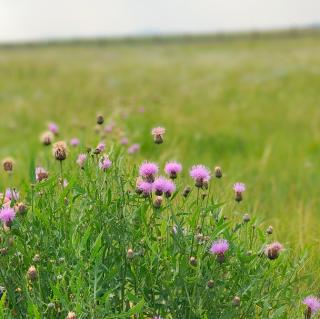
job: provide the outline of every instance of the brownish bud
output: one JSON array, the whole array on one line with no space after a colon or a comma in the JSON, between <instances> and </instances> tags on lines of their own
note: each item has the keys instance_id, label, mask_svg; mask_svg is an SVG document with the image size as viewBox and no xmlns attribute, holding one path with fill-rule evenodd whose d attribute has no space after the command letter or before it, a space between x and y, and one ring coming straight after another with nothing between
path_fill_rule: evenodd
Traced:
<instances>
[{"instance_id":1,"label":"brownish bud","mask_svg":"<svg viewBox=\"0 0 320 319\"><path fill-rule=\"evenodd\" d=\"M0 248L0 255L5 256L7 255L8 251L8 249L4 247L5 248Z\"/></svg>"},{"instance_id":2,"label":"brownish bud","mask_svg":"<svg viewBox=\"0 0 320 319\"><path fill-rule=\"evenodd\" d=\"M7 158L3 160L3 167L4 171L9 172L7 173L11 173L13 170L14 161L10 158Z\"/></svg>"},{"instance_id":3,"label":"brownish bud","mask_svg":"<svg viewBox=\"0 0 320 319\"><path fill-rule=\"evenodd\" d=\"M216 166L214 171L215 173L215 177L217 178L221 178L222 176L222 172L221 168L222 167Z\"/></svg>"},{"instance_id":4,"label":"brownish bud","mask_svg":"<svg viewBox=\"0 0 320 319\"><path fill-rule=\"evenodd\" d=\"M273 228L270 224L270 227L269 225L266 231L267 234L271 235L273 232Z\"/></svg>"},{"instance_id":5,"label":"brownish bud","mask_svg":"<svg viewBox=\"0 0 320 319\"><path fill-rule=\"evenodd\" d=\"M129 259L133 259L134 257L134 252L130 247L127 251L127 258Z\"/></svg>"},{"instance_id":6,"label":"brownish bud","mask_svg":"<svg viewBox=\"0 0 320 319\"><path fill-rule=\"evenodd\" d=\"M243 221L246 223L250 221L250 219L251 219L249 214L244 214L243 217Z\"/></svg>"},{"instance_id":7,"label":"brownish bud","mask_svg":"<svg viewBox=\"0 0 320 319\"><path fill-rule=\"evenodd\" d=\"M237 307L240 306L240 297L239 296L235 296L232 302L233 306Z\"/></svg>"},{"instance_id":8,"label":"brownish bud","mask_svg":"<svg viewBox=\"0 0 320 319\"><path fill-rule=\"evenodd\" d=\"M195 266L197 266L197 261L195 257L191 256L189 260L190 265Z\"/></svg>"},{"instance_id":9,"label":"brownish bud","mask_svg":"<svg viewBox=\"0 0 320 319\"><path fill-rule=\"evenodd\" d=\"M17 204L17 212L21 214L25 214L27 211L27 206L23 203L21 202Z\"/></svg>"},{"instance_id":10,"label":"brownish bud","mask_svg":"<svg viewBox=\"0 0 320 319\"><path fill-rule=\"evenodd\" d=\"M27 272L27 274L28 278L32 281L34 281L37 277L38 276L37 271L35 267L36 266L31 265L33 266L30 266Z\"/></svg>"},{"instance_id":11,"label":"brownish bud","mask_svg":"<svg viewBox=\"0 0 320 319\"><path fill-rule=\"evenodd\" d=\"M33 257L33 262L37 263L40 262L41 258L40 260L40 256L41 255L37 254Z\"/></svg>"},{"instance_id":12,"label":"brownish bud","mask_svg":"<svg viewBox=\"0 0 320 319\"><path fill-rule=\"evenodd\" d=\"M191 190L192 189L188 186L186 186L182 194L185 198L190 194Z\"/></svg>"},{"instance_id":13,"label":"brownish bud","mask_svg":"<svg viewBox=\"0 0 320 319\"><path fill-rule=\"evenodd\" d=\"M157 196L153 203L153 206L156 208L160 208L162 204L163 199L162 196Z\"/></svg>"},{"instance_id":14,"label":"brownish bud","mask_svg":"<svg viewBox=\"0 0 320 319\"><path fill-rule=\"evenodd\" d=\"M97 117L97 123L98 125L102 125L104 122L104 118L100 113Z\"/></svg>"},{"instance_id":15,"label":"brownish bud","mask_svg":"<svg viewBox=\"0 0 320 319\"><path fill-rule=\"evenodd\" d=\"M72 312L68 312L67 319L77 319L77 317L75 313L71 311Z\"/></svg>"},{"instance_id":16,"label":"brownish bud","mask_svg":"<svg viewBox=\"0 0 320 319\"><path fill-rule=\"evenodd\" d=\"M67 155L67 146L65 142L63 141L58 141L60 142L56 142L53 146L53 154L56 159L57 160L62 161L66 159Z\"/></svg>"},{"instance_id":17,"label":"brownish bud","mask_svg":"<svg viewBox=\"0 0 320 319\"><path fill-rule=\"evenodd\" d=\"M210 289L214 287L214 281L213 280L209 280L207 283L207 287Z\"/></svg>"},{"instance_id":18,"label":"brownish bud","mask_svg":"<svg viewBox=\"0 0 320 319\"><path fill-rule=\"evenodd\" d=\"M53 134L51 131L46 131L48 132L45 132L41 135L40 140L41 141L43 145L47 146L51 144L52 143L54 139L54 135Z\"/></svg>"}]
</instances>

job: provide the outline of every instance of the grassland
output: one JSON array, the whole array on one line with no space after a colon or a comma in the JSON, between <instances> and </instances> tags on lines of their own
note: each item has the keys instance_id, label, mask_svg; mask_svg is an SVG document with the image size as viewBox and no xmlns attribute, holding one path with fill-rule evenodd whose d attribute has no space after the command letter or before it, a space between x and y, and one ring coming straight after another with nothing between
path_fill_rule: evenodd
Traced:
<instances>
[{"instance_id":1,"label":"grassland","mask_svg":"<svg viewBox=\"0 0 320 319\"><path fill-rule=\"evenodd\" d=\"M142 151L137 163L143 158L156 159L161 156L163 160L174 158L183 161L186 167L196 162L202 162L212 168L217 164L222 166L225 176L224 182L227 191L235 180L244 181L248 187L246 197L251 199L243 206L247 213L258 216L274 226L278 238L289 247L307 248L311 257L309 279L313 283L320 260L318 256L320 216L319 212L320 150L320 42L318 33L297 36L291 35L260 37L256 38L244 37L225 39L206 38L201 41L175 41L89 44L0 48L0 123L0 157L12 156L16 159L17 167L14 180L22 188L29 183L28 176L30 163L41 148L38 137L49 119L60 124L63 137L68 138L77 135L84 140L85 132L93 129L95 115L100 111L108 118L121 118L120 113L126 112L128 116L124 121L130 139L141 143ZM150 141L150 128L160 123L167 128L165 151L161 154L154 154ZM4 174L0 181L1 189L7 185ZM142 116L138 110L143 104L145 112ZM79 135L79 123L86 123ZM89 144L96 140L85 140Z\"/></svg>"}]
</instances>

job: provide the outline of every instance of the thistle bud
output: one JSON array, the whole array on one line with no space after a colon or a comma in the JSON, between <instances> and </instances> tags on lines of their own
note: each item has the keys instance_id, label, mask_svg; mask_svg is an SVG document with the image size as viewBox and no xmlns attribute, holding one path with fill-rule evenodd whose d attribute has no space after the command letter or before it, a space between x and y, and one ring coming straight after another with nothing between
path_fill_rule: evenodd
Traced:
<instances>
[{"instance_id":1,"label":"thistle bud","mask_svg":"<svg viewBox=\"0 0 320 319\"><path fill-rule=\"evenodd\" d=\"M163 199L162 196L157 196L153 203L153 206L156 208L160 208L162 204Z\"/></svg>"},{"instance_id":2,"label":"thistle bud","mask_svg":"<svg viewBox=\"0 0 320 319\"><path fill-rule=\"evenodd\" d=\"M273 232L273 228L270 224L270 227L269 225L266 231L267 234L271 235Z\"/></svg>"},{"instance_id":3,"label":"thistle bud","mask_svg":"<svg viewBox=\"0 0 320 319\"><path fill-rule=\"evenodd\" d=\"M7 255L8 249L4 247L5 248L0 248L0 255L5 256Z\"/></svg>"},{"instance_id":4,"label":"thistle bud","mask_svg":"<svg viewBox=\"0 0 320 319\"><path fill-rule=\"evenodd\" d=\"M62 161L66 159L67 155L67 146L65 142L61 141L57 142L53 145L53 154L56 159L57 160Z\"/></svg>"},{"instance_id":5,"label":"thistle bud","mask_svg":"<svg viewBox=\"0 0 320 319\"><path fill-rule=\"evenodd\" d=\"M251 219L249 214L244 214L243 217L243 221L246 223L250 221L250 219Z\"/></svg>"},{"instance_id":6,"label":"thistle bud","mask_svg":"<svg viewBox=\"0 0 320 319\"><path fill-rule=\"evenodd\" d=\"M54 138L54 136L52 132L50 131L46 131L48 132L44 132L40 137L40 140L43 145L47 146L51 144Z\"/></svg>"},{"instance_id":7,"label":"thistle bud","mask_svg":"<svg viewBox=\"0 0 320 319\"><path fill-rule=\"evenodd\" d=\"M190 193L191 192L191 188L188 186L186 186L182 194L184 198L185 197L186 198Z\"/></svg>"},{"instance_id":8,"label":"thistle bud","mask_svg":"<svg viewBox=\"0 0 320 319\"><path fill-rule=\"evenodd\" d=\"M232 302L233 306L237 307L240 306L240 297L236 296L235 296Z\"/></svg>"},{"instance_id":9,"label":"thistle bud","mask_svg":"<svg viewBox=\"0 0 320 319\"><path fill-rule=\"evenodd\" d=\"M190 265L195 266L197 265L197 261L195 257L191 256L189 260Z\"/></svg>"},{"instance_id":10,"label":"thistle bud","mask_svg":"<svg viewBox=\"0 0 320 319\"><path fill-rule=\"evenodd\" d=\"M25 214L27 211L27 206L23 203L21 202L17 204L17 212L21 214Z\"/></svg>"},{"instance_id":11,"label":"thistle bud","mask_svg":"<svg viewBox=\"0 0 320 319\"><path fill-rule=\"evenodd\" d=\"M221 178L222 176L222 172L221 168L222 167L216 166L214 171L215 173L215 177L217 178Z\"/></svg>"},{"instance_id":12,"label":"thistle bud","mask_svg":"<svg viewBox=\"0 0 320 319\"><path fill-rule=\"evenodd\" d=\"M3 160L3 167L4 171L9 172L7 173L11 173L13 170L14 161L10 158L7 158Z\"/></svg>"},{"instance_id":13,"label":"thistle bud","mask_svg":"<svg viewBox=\"0 0 320 319\"><path fill-rule=\"evenodd\" d=\"M272 243L267 245L265 248L264 252L267 257L271 260L277 259L278 258L280 253L283 249L283 245L278 242L274 242Z\"/></svg>"},{"instance_id":14,"label":"thistle bud","mask_svg":"<svg viewBox=\"0 0 320 319\"><path fill-rule=\"evenodd\" d=\"M68 312L67 319L77 319L77 317L75 313L71 311L72 312Z\"/></svg>"},{"instance_id":15,"label":"thistle bud","mask_svg":"<svg viewBox=\"0 0 320 319\"><path fill-rule=\"evenodd\" d=\"M134 257L134 252L130 247L127 251L127 258L129 259L133 259Z\"/></svg>"},{"instance_id":16,"label":"thistle bud","mask_svg":"<svg viewBox=\"0 0 320 319\"><path fill-rule=\"evenodd\" d=\"M214 287L214 281L213 280L209 280L207 283L207 287L210 289Z\"/></svg>"},{"instance_id":17,"label":"thistle bud","mask_svg":"<svg viewBox=\"0 0 320 319\"><path fill-rule=\"evenodd\" d=\"M33 257L33 262L37 263L40 262L40 256L41 255L37 254Z\"/></svg>"},{"instance_id":18,"label":"thistle bud","mask_svg":"<svg viewBox=\"0 0 320 319\"><path fill-rule=\"evenodd\" d=\"M97 123L98 125L102 125L104 122L104 118L100 113L97 117Z\"/></svg>"},{"instance_id":19,"label":"thistle bud","mask_svg":"<svg viewBox=\"0 0 320 319\"><path fill-rule=\"evenodd\" d=\"M27 272L27 274L28 278L32 281L34 281L37 277L38 276L37 271L35 267L36 266L30 266Z\"/></svg>"},{"instance_id":20,"label":"thistle bud","mask_svg":"<svg viewBox=\"0 0 320 319\"><path fill-rule=\"evenodd\" d=\"M151 134L153 135L154 141L157 144L162 144L163 142L163 136L165 133L165 128L161 127L157 127L152 129Z\"/></svg>"},{"instance_id":21,"label":"thistle bud","mask_svg":"<svg viewBox=\"0 0 320 319\"><path fill-rule=\"evenodd\" d=\"M50 309L51 309L55 308L55 304L53 302L49 302L51 303L48 303L47 307Z\"/></svg>"}]
</instances>

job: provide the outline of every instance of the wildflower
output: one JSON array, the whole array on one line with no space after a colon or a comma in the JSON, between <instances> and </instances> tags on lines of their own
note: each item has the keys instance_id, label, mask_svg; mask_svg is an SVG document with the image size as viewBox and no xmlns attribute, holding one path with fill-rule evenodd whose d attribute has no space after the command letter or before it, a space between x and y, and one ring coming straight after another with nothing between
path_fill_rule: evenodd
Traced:
<instances>
[{"instance_id":1,"label":"wildflower","mask_svg":"<svg viewBox=\"0 0 320 319\"><path fill-rule=\"evenodd\" d=\"M142 194L146 197L147 197L151 194L152 190L152 183L149 183L145 181L142 181L137 184L138 193Z\"/></svg>"},{"instance_id":2,"label":"wildflower","mask_svg":"<svg viewBox=\"0 0 320 319\"><path fill-rule=\"evenodd\" d=\"M120 140L120 144L123 145L127 145L129 142L127 137L122 137Z\"/></svg>"},{"instance_id":3,"label":"wildflower","mask_svg":"<svg viewBox=\"0 0 320 319\"><path fill-rule=\"evenodd\" d=\"M156 195L160 196L166 191L167 187L167 179L161 176L157 178L156 178L153 183L153 189Z\"/></svg>"},{"instance_id":4,"label":"wildflower","mask_svg":"<svg viewBox=\"0 0 320 319\"><path fill-rule=\"evenodd\" d=\"M7 158L3 160L3 163L2 161L4 171L9 172L7 173L11 173L13 170L14 161L10 158Z\"/></svg>"},{"instance_id":5,"label":"wildflower","mask_svg":"<svg viewBox=\"0 0 320 319\"><path fill-rule=\"evenodd\" d=\"M266 231L267 234L271 235L273 232L273 227L270 225L269 225Z\"/></svg>"},{"instance_id":6,"label":"wildflower","mask_svg":"<svg viewBox=\"0 0 320 319\"><path fill-rule=\"evenodd\" d=\"M82 170L84 167L85 163L87 159L87 155L83 153L81 154L79 154L77 159L76 162Z\"/></svg>"},{"instance_id":7,"label":"wildflower","mask_svg":"<svg viewBox=\"0 0 320 319\"><path fill-rule=\"evenodd\" d=\"M165 166L165 171L168 176L172 179L174 179L176 178L178 173L180 173L182 169L182 165L179 163L175 161L171 162L168 162Z\"/></svg>"},{"instance_id":8,"label":"wildflower","mask_svg":"<svg viewBox=\"0 0 320 319\"><path fill-rule=\"evenodd\" d=\"M305 311L306 317L308 319L310 319L312 315L319 311L320 309L320 302L319 298L312 296L308 296L303 300L303 304L307 306L306 313Z\"/></svg>"},{"instance_id":9,"label":"wildflower","mask_svg":"<svg viewBox=\"0 0 320 319\"><path fill-rule=\"evenodd\" d=\"M48 178L48 172L42 167L36 167L35 171L36 181L40 182L41 181Z\"/></svg>"},{"instance_id":10,"label":"wildflower","mask_svg":"<svg viewBox=\"0 0 320 319\"><path fill-rule=\"evenodd\" d=\"M210 289L214 287L214 281L212 280L208 280L207 285L208 288Z\"/></svg>"},{"instance_id":11,"label":"wildflower","mask_svg":"<svg viewBox=\"0 0 320 319\"><path fill-rule=\"evenodd\" d=\"M55 135L58 135L59 128L57 124L52 122L48 124L48 130Z\"/></svg>"},{"instance_id":12,"label":"wildflower","mask_svg":"<svg viewBox=\"0 0 320 319\"><path fill-rule=\"evenodd\" d=\"M232 302L233 306L237 307L240 306L240 297L236 296L234 297Z\"/></svg>"},{"instance_id":13,"label":"wildflower","mask_svg":"<svg viewBox=\"0 0 320 319\"><path fill-rule=\"evenodd\" d=\"M243 197L242 194L246 189L245 184L243 183L239 183L239 182L234 184L233 189L235 193L235 200L238 202L242 201Z\"/></svg>"},{"instance_id":14,"label":"wildflower","mask_svg":"<svg viewBox=\"0 0 320 319\"><path fill-rule=\"evenodd\" d=\"M99 163L99 167L100 169L106 171L109 167L110 169L110 167L112 163L110 159L107 156L103 158Z\"/></svg>"},{"instance_id":15,"label":"wildflower","mask_svg":"<svg viewBox=\"0 0 320 319\"><path fill-rule=\"evenodd\" d=\"M225 259L225 254L228 250L229 248L229 244L227 240L223 239L220 239L213 242L211 247L210 249L210 253L216 255L218 259L219 262L223 262Z\"/></svg>"},{"instance_id":16,"label":"wildflower","mask_svg":"<svg viewBox=\"0 0 320 319\"><path fill-rule=\"evenodd\" d=\"M181 194L186 198L188 196L191 191L191 188L188 186L187 185L184 189L183 193Z\"/></svg>"},{"instance_id":17,"label":"wildflower","mask_svg":"<svg viewBox=\"0 0 320 319\"><path fill-rule=\"evenodd\" d=\"M283 245L278 242L274 242L272 243L267 245L264 250L265 255L271 260L277 259L279 255L279 254L283 249Z\"/></svg>"},{"instance_id":18,"label":"wildflower","mask_svg":"<svg viewBox=\"0 0 320 319\"><path fill-rule=\"evenodd\" d=\"M161 196L156 196L156 198L153 203L153 206L158 209L159 208L161 207L163 201L163 197Z\"/></svg>"},{"instance_id":19,"label":"wildflower","mask_svg":"<svg viewBox=\"0 0 320 319\"><path fill-rule=\"evenodd\" d=\"M33 262L37 263L40 262L40 258L41 259L39 254L36 254L33 258Z\"/></svg>"},{"instance_id":20,"label":"wildflower","mask_svg":"<svg viewBox=\"0 0 320 319\"><path fill-rule=\"evenodd\" d=\"M3 207L0 211L0 219L6 226L10 227L12 222L14 219L16 215L16 213L13 208L9 207Z\"/></svg>"},{"instance_id":21,"label":"wildflower","mask_svg":"<svg viewBox=\"0 0 320 319\"><path fill-rule=\"evenodd\" d=\"M70 145L74 147L78 146L80 144L80 140L77 138L75 137L70 140Z\"/></svg>"},{"instance_id":22,"label":"wildflower","mask_svg":"<svg viewBox=\"0 0 320 319\"><path fill-rule=\"evenodd\" d=\"M197 265L197 261L195 257L193 256L191 256L189 260L190 265L195 266Z\"/></svg>"},{"instance_id":23,"label":"wildflower","mask_svg":"<svg viewBox=\"0 0 320 319\"><path fill-rule=\"evenodd\" d=\"M154 142L157 144L159 144L163 143L163 135L164 135L166 130L164 129L166 128L160 127L156 127L152 129L151 134L152 134L154 138Z\"/></svg>"},{"instance_id":24,"label":"wildflower","mask_svg":"<svg viewBox=\"0 0 320 319\"><path fill-rule=\"evenodd\" d=\"M97 154L99 154L105 150L105 144L103 143L99 143L96 148L94 153Z\"/></svg>"},{"instance_id":25,"label":"wildflower","mask_svg":"<svg viewBox=\"0 0 320 319\"><path fill-rule=\"evenodd\" d=\"M127 257L128 259L132 259L134 256L134 252L130 247L127 251Z\"/></svg>"},{"instance_id":26,"label":"wildflower","mask_svg":"<svg viewBox=\"0 0 320 319\"><path fill-rule=\"evenodd\" d=\"M128 149L128 153L131 154L137 153L140 149L140 145L136 143L134 144L132 144Z\"/></svg>"},{"instance_id":27,"label":"wildflower","mask_svg":"<svg viewBox=\"0 0 320 319\"><path fill-rule=\"evenodd\" d=\"M77 317L75 313L71 311L72 312L68 312L67 319L77 319Z\"/></svg>"},{"instance_id":28,"label":"wildflower","mask_svg":"<svg viewBox=\"0 0 320 319\"><path fill-rule=\"evenodd\" d=\"M194 179L195 183L195 186L200 188L203 187L205 182L208 183L211 177L210 171L204 166L202 165L193 165L190 171L190 176Z\"/></svg>"},{"instance_id":29,"label":"wildflower","mask_svg":"<svg viewBox=\"0 0 320 319\"><path fill-rule=\"evenodd\" d=\"M32 265L33 266L30 266L27 272L27 275L30 280L33 281L37 278L38 274L37 273L36 267Z\"/></svg>"},{"instance_id":30,"label":"wildflower","mask_svg":"<svg viewBox=\"0 0 320 319\"><path fill-rule=\"evenodd\" d=\"M0 251L0 255L5 256L6 256L8 252L8 248L4 247L5 248L1 248Z\"/></svg>"},{"instance_id":31,"label":"wildflower","mask_svg":"<svg viewBox=\"0 0 320 319\"><path fill-rule=\"evenodd\" d=\"M53 154L56 159L57 160L62 161L66 159L67 155L67 146L65 142L63 141L58 141L60 142L56 142L53 146Z\"/></svg>"},{"instance_id":32,"label":"wildflower","mask_svg":"<svg viewBox=\"0 0 320 319\"><path fill-rule=\"evenodd\" d=\"M113 129L115 125L113 124L115 123L111 123L107 125L106 125L104 129L105 131L105 132L109 133L112 132Z\"/></svg>"},{"instance_id":33,"label":"wildflower","mask_svg":"<svg viewBox=\"0 0 320 319\"><path fill-rule=\"evenodd\" d=\"M170 198L172 194L176 189L176 187L174 183L170 180L166 180L164 193L166 197Z\"/></svg>"},{"instance_id":34,"label":"wildflower","mask_svg":"<svg viewBox=\"0 0 320 319\"><path fill-rule=\"evenodd\" d=\"M96 121L98 125L102 125L104 122L104 118L100 113L97 117L97 121Z\"/></svg>"},{"instance_id":35,"label":"wildflower","mask_svg":"<svg viewBox=\"0 0 320 319\"><path fill-rule=\"evenodd\" d=\"M246 223L250 221L250 219L251 219L249 214L244 214L243 217L243 221Z\"/></svg>"},{"instance_id":36,"label":"wildflower","mask_svg":"<svg viewBox=\"0 0 320 319\"><path fill-rule=\"evenodd\" d=\"M158 168L157 164L150 162L145 162L141 164L139 168L139 175L149 182L153 182L154 181L154 177L158 172L159 169Z\"/></svg>"},{"instance_id":37,"label":"wildflower","mask_svg":"<svg viewBox=\"0 0 320 319\"><path fill-rule=\"evenodd\" d=\"M23 203L18 203L16 207L16 212L17 212L21 214L23 214L27 212L27 206Z\"/></svg>"},{"instance_id":38,"label":"wildflower","mask_svg":"<svg viewBox=\"0 0 320 319\"><path fill-rule=\"evenodd\" d=\"M14 189L7 188L5 193L5 197L9 199L10 201L13 200L17 201L19 198L19 192L18 192Z\"/></svg>"},{"instance_id":39,"label":"wildflower","mask_svg":"<svg viewBox=\"0 0 320 319\"><path fill-rule=\"evenodd\" d=\"M214 171L215 173L215 177L217 178L221 178L222 176L222 171L220 167L218 166L216 166Z\"/></svg>"},{"instance_id":40,"label":"wildflower","mask_svg":"<svg viewBox=\"0 0 320 319\"><path fill-rule=\"evenodd\" d=\"M43 133L42 133L40 137L40 140L42 144L46 146L51 144L54 139L54 135L51 131L47 131Z\"/></svg>"}]
</instances>

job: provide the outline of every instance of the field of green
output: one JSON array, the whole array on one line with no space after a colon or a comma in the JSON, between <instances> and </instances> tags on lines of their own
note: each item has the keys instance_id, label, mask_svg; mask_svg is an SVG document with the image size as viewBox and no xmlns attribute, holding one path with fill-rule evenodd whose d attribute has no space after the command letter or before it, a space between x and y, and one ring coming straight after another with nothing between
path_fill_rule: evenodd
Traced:
<instances>
[{"instance_id":1,"label":"field of green","mask_svg":"<svg viewBox=\"0 0 320 319\"><path fill-rule=\"evenodd\" d=\"M233 182L243 181L247 186L243 211L264 221L265 225L273 225L276 236L288 249L305 250L309 253L308 276L311 283L318 279L317 270L320 263L319 253L320 203L319 191L320 171L320 44L318 32L297 36L290 34L262 36L256 37L208 38L179 41L139 41L90 44L86 43L0 48L0 157L12 156L16 162L14 181L22 191L28 184L30 162L34 160L42 146L39 142L39 135L46 127L48 121L54 121L60 126L61 136L66 139L77 136L93 147L100 140L91 133L95 126L95 118L98 112L104 114L106 121L113 120L117 121L131 141L141 143L141 153L133 160L138 164L142 159L157 160L160 155L162 161L174 158L184 163L184 178L188 177L188 168L195 163L203 163L212 169L219 164L224 173L222 200L230 200ZM149 131L158 124L167 128L162 153L154 153ZM6 186L7 178L2 172L0 184L2 190ZM138 112L143 105L145 113Z\"/></svg>"}]
</instances>

